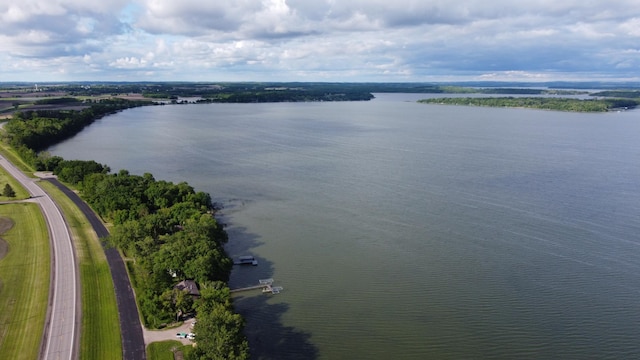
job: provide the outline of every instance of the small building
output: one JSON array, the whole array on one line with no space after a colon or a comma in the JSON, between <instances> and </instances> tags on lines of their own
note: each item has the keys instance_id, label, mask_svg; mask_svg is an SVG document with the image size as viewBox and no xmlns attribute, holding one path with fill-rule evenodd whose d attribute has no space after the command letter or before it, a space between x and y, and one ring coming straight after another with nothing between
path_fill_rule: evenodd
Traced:
<instances>
[{"instance_id":1,"label":"small building","mask_svg":"<svg viewBox=\"0 0 640 360\"><path fill-rule=\"evenodd\" d=\"M184 290L188 290L189 294L195 297L199 297L200 293L197 284L194 280L183 280L174 286L174 289L180 290L180 291Z\"/></svg>"}]
</instances>

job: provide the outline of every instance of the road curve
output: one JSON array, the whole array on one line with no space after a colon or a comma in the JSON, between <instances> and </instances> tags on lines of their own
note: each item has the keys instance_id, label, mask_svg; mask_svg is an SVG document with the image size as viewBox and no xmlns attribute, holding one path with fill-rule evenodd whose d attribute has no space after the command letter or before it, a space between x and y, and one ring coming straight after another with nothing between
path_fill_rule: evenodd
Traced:
<instances>
[{"instance_id":1,"label":"road curve","mask_svg":"<svg viewBox=\"0 0 640 360\"><path fill-rule=\"evenodd\" d=\"M128 275L125 264L118 250L112 247L104 247L104 243L102 243L111 272L117 302L122 340L123 360L146 360L145 340L134 293ZM54 178L47 178L45 179L57 187L74 202L74 203L83 213L93 228L99 238L102 239L109 235L109 232L93 210L74 192Z\"/></svg>"},{"instance_id":2,"label":"road curve","mask_svg":"<svg viewBox=\"0 0 640 360\"><path fill-rule=\"evenodd\" d=\"M36 180L28 177L0 154L0 165L27 189L34 201L40 205L49 229L52 252L52 269L49 302L49 308L41 348L41 358L47 360L73 360L78 358L78 348L81 306L80 297L78 267L69 229L58 207L44 190L36 184Z\"/></svg>"}]
</instances>

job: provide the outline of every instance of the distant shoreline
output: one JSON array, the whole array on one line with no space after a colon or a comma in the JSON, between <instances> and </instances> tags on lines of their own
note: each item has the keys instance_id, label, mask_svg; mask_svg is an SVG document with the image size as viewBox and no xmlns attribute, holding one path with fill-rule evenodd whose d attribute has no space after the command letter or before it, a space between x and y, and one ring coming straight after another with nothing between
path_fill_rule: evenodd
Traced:
<instances>
[{"instance_id":1,"label":"distant shoreline","mask_svg":"<svg viewBox=\"0 0 640 360\"><path fill-rule=\"evenodd\" d=\"M590 99L584 100L567 98L545 97L487 97L479 98L466 97L462 98L435 98L418 100L418 103L427 104L491 107L518 108L534 109L571 112L603 112L634 109L640 104L640 100L630 99Z\"/></svg>"}]
</instances>

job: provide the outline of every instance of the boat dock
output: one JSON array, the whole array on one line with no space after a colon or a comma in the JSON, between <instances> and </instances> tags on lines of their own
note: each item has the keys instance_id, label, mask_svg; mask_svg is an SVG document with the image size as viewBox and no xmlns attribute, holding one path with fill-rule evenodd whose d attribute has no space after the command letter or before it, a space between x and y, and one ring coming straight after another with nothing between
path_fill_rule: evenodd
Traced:
<instances>
[{"instance_id":1,"label":"boat dock","mask_svg":"<svg viewBox=\"0 0 640 360\"><path fill-rule=\"evenodd\" d=\"M268 293L277 294L284 289L283 287L277 286L272 285L274 281L273 279L262 279L264 280L259 280L259 284L257 285L242 288L234 289L229 292L233 293L261 289L263 293Z\"/></svg>"},{"instance_id":2,"label":"boat dock","mask_svg":"<svg viewBox=\"0 0 640 360\"><path fill-rule=\"evenodd\" d=\"M236 260L234 261L234 265L250 265L257 266L258 264L257 260L252 256L241 256Z\"/></svg>"}]
</instances>

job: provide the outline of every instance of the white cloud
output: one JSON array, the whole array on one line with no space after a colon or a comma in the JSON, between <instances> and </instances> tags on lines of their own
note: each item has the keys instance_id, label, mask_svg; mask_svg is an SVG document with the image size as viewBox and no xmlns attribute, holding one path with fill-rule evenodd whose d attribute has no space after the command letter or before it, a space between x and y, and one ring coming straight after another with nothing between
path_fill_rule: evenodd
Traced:
<instances>
[{"instance_id":1,"label":"white cloud","mask_svg":"<svg viewBox=\"0 0 640 360\"><path fill-rule=\"evenodd\" d=\"M640 17L636 17L636 18L629 19L620 25L620 29L622 30L624 34L634 37L640 37Z\"/></svg>"},{"instance_id":2,"label":"white cloud","mask_svg":"<svg viewBox=\"0 0 640 360\"><path fill-rule=\"evenodd\" d=\"M134 57L125 57L123 58L119 58L109 64L110 66L121 69L132 69L147 68L147 60L145 59Z\"/></svg>"},{"instance_id":3,"label":"white cloud","mask_svg":"<svg viewBox=\"0 0 640 360\"><path fill-rule=\"evenodd\" d=\"M39 76L49 70L53 77L67 76L76 80L125 76L129 79L188 80L199 79L266 80L362 80L419 81L441 77L551 79L566 74L627 78L637 70L640 32L640 4L637 0L581 1L534 0L525 2L508 0L463 0L455 2L440 0L353 0L347 1L325 0L104 0L96 3L83 0L0 0L0 30L0 57L19 67L0 69L0 79L20 79L36 71Z\"/></svg>"},{"instance_id":4,"label":"white cloud","mask_svg":"<svg viewBox=\"0 0 640 360\"><path fill-rule=\"evenodd\" d=\"M490 81L527 81L538 80L546 81L553 80L552 75L554 74L542 73L535 73L524 71L504 71L502 72L487 73L479 76L478 75L478 79Z\"/></svg>"}]
</instances>

